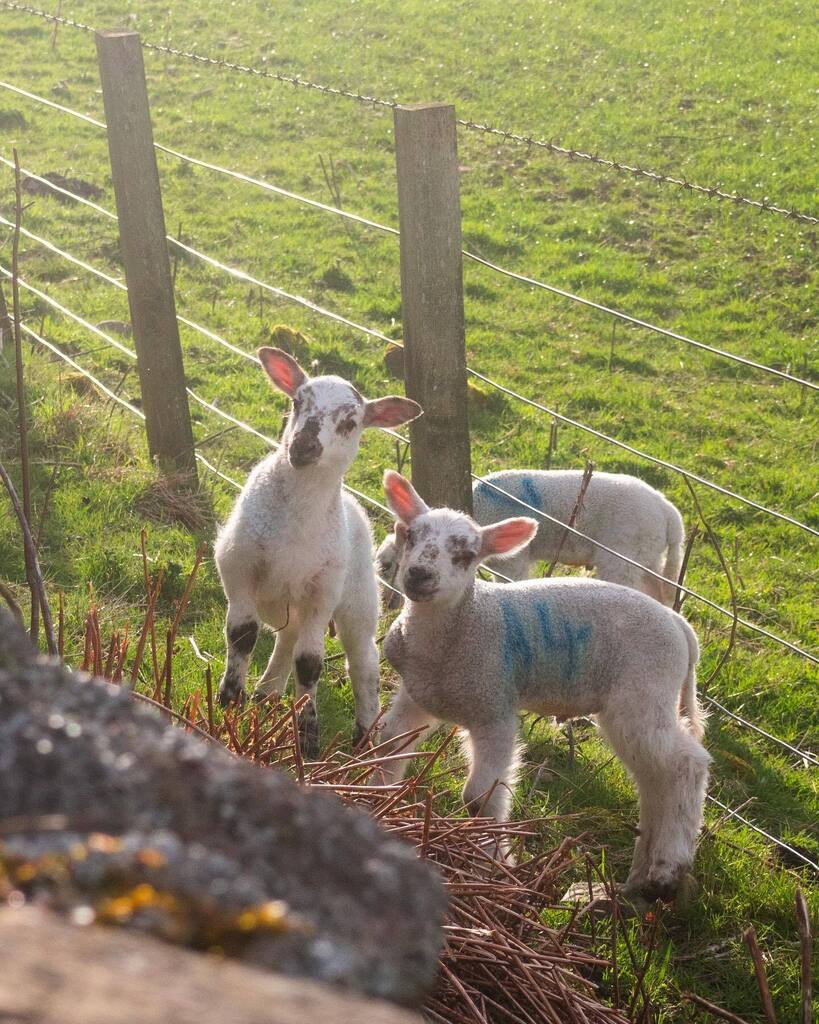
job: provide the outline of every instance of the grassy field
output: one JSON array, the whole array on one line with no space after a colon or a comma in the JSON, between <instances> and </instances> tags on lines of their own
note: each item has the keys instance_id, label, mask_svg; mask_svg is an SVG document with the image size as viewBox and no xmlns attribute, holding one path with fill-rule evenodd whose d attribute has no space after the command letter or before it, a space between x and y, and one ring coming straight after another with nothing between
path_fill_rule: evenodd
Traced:
<instances>
[{"instance_id":1,"label":"grassy field","mask_svg":"<svg viewBox=\"0 0 819 1024\"><path fill-rule=\"evenodd\" d=\"M816 95L809 74L819 38L805 2L735 5L592 2L347 2L172 4L145 0L134 16L94 1L63 4L63 14L97 26L133 25L148 39L399 101L450 100L461 115L815 213ZM750 358L815 379L817 358L816 227L634 180L486 135L460 132L464 244L488 259ZM607 317L467 263L465 274L469 364L567 415L817 527L816 408L811 393L638 329L615 328ZM203 474L201 515L187 526L171 518L157 492L140 422L107 403L78 376L34 349L26 352L37 519L46 510L41 552L51 594L66 593L68 661L77 664L90 587L108 628L140 621L144 603L139 533L147 523L151 558L167 573L161 615L171 616L199 542L209 541L234 496L227 484ZM332 159L345 208L397 225L390 111L146 52L156 141L330 203L321 163ZM680 995L691 989L753 1022L763 1020L742 930L755 923L781 1023L798 1020L798 947L792 897L800 884L819 914L819 886L810 869L711 806L697 865L700 894L663 920L663 956L647 979L668 1023L702 1019ZM163 155L159 156L168 230L221 260L399 339L401 314L397 241ZM185 258L176 260L177 309L251 352L285 324L301 332L294 349L306 366L347 375L371 397L401 389L383 363L383 346ZM697 493L734 576L742 615L804 647L816 647L817 546L806 533L700 487ZM541 723L533 728L516 809L521 815L577 814L550 827L549 839L582 829L622 879L630 856L636 807L632 787L591 729L580 729L573 763L561 734ZM814 860L819 860L817 772L766 740L714 714L708 726L715 795ZM805 750L819 751L819 693L809 663L742 629L736 648L709 691L736 712ZM50 24L0 9L4 79L101 119L103 113L92 36L62 27L52 49ZM23 166L37 173L58 172L100 186L104 206L114 208L104 133L0 89L0 156L17 146ZM184 328L188 381L199 393L268 434L277 434L285 406L253 365ZM545 464L550 418L494 392L473 389L471 411L475 470ZM114 225L86 208L38 196L24 212L25 226L109 273L121 275ZM128 318L125 295L25 240L21 276L92 321ZM139 399L131 361L23 292L26 321L123 394ZM693 526L698 517L683 480L574 429L561 426L552 465L634 472L667 491ZM207 457L237 479L265 452L263 443L194 406L195 432ZM208 555L182 628L221 668L223 597ZM684 608L704 644L700 678L707 679L729 640L729 621L691 599ZM0 352L0 459L18 466L11 349ZM378 498L381 472L396 459L390 440L372 435L347 479ZM725 605L729 585L712 549L697 543L686 582ZM350 690L334 668L319 697L327 735L351 724ZM20 540L9 515L0 519L0 577L25 593ZM202 667L186 639L178 654L176 698L202 685ZM11 174L2 167L1 215L12 216ZM272 641L260 643L253 663L263 666ZM458 755L451 755L451 790L458 791ZM9 267L10 245L1 238L0 265Z\"/></svg>"}]
</instances>

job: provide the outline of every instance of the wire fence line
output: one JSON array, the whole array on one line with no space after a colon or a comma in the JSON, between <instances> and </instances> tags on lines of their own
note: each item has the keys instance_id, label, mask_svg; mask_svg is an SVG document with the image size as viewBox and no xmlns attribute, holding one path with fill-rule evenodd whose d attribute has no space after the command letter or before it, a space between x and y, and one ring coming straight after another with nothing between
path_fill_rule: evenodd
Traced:
<instances>
[{"instance_id":1,"label":"wire fence line","mask_svg":"<svg viewBox=\"0 0 819 1024\"><path fill-rule=\"evenodd\" d=\"M473 474L473 479L491 488L519 506L589 542L659 580L677 587L685 593L732 618L733 613L678 582L665 577L519 498L484 477ZM706 696L706 701L743 727L748 728L799 757L804 761L819 765L819 758L810 752L799 748L764 730L730 710L713 698ZM201 406L229 423L258 438L273 450L281 447L277 441L204 398L188 386L186 390L189 397ZM55 308L136 361L136 353L59 303L53 302ZM779 637L738 617L740 624L782 644L814 662L819 660ZM347 487L350 492L393 518L388 507L360 491ZM507 582L512 582L509 577L487 566L483 566L493 575ZM51 301L49 296L20 282L40 297ZM380 577L386 586L399 593L393 584ZM11 272L0 266L0 272L11 278ZM97 381L101 389L106 387ZM134 407L124 403L129 409ZM77 364L71 361L76 369Z\"/></svg>"},{"instance_id":2,"label":"wire fence line","mask_svg":"<svg viewBox=\"0 0 819 1024\"><path fill-rule=\"evenodd\" d=\"M474 369L466 367L470 374L485 383L525 404L641 458L686 477L708 488L798 528L812 535L819 536L819 531L788 515L772 509L666 460L654 456L558 412L503 385ZM269 291L279 297L299 304L317 315L324 316L387 344L403 347L401 342L371 328L367 327L326 309L311 301L278 288L235 268L230 267L168 235L171 242L214 267L237 279ZM61 249L42 237L24 228L22 233L51 251L123 291L128 291L124 283ZM0 222L13 228L13 222L0 215ZM187 319L186 325L198 330L199 326ZM237 350L232 344L226 343L227 347ZM223 340L207 332L215 340Z\"/></svg>"},{"instance_id":3,"label":"wire fence line","mask_svg":"<svg viewBox=\"0 0 819 1024\"><path fill-rule=\"evenodd\" d=\"M467 371L474 377L517 400L558 420L592 435L629 453L698 483L714 491L798 528L814 536L819 536L819 531L808 525L788 515L772 509L659 457L654 456L558 412L499 383L468 366Z\"/></svg>"},{"instance_id":4,"label":"wire fence line","mask_svg":"<svg viewBox=\"0 0 819 1024\"><path fill-rule=\"evenodd\" d=\"M819 873L819 864L791 846L760 827L711 794L707 794L705 798L720 807L730 816L738 820L758 834L772 842L778 847L788 852L813 870Z\"/></svg>"},{"instance_id":5,"label":"wire fence line","mask_svg":"<svg viewBox=\"0 0 819 1024\"><path fill-rule=\"evenodd\" d=\"M26 325L21 324L25 333L65 362L90 381L108 398L144 421L144 413L109 388L55 345L49 342ZM793 847L761 828L715 797L709 795L708 799L781 849L785 850L810 867L819 870L819 866ZM804 760L815 761L814 755L791 745L736 715L711 698L711 703L727 713L728 717L786 748ZM279 446L277 442L203 399L191 391L191 397L217 415L257 436L274 449ZM241 490L242 485L213 464L197 450L196 460L209 471L237 490ZM346 490L358 498L392 517L392 511L379 501L354 488L344 485ZM403 593L390 582L379 576L380 583L389 590L405 598ZM508 580L504 575L495 573L502 578Z\"/></svg>"},{"instance_id":6,"label":"wire fence line","mask_svg":"<svg viewBox=\"0 0 819 1024\"><path fill-rule=\"evenodd\" d=\"M486 479L473 474L474 479L492 488L524 508L615 555L623 560L662 581L676 585L684 592L719 608L711 602L687 588L658 574L557 519L530 505ZM136 353L111 336L38 289L18 278L21 286L113 347L136 361ZM808 762L819 765L819 758L764 730L733 712L713 698L706 696L706 700L721 712L742 726L750 729ZM217 416L257 437L274 449L280 447L276 441L207 400L188 387L186 391L190 398ZM56 347L31 331L36 340L70 364L74 369L84 373L77 363ZM122 399L95 378L91 378L100 389L130 410L137 411L134 406ZM384 505L360 491L348 488L354 494L391 516L391 511ZM511 582L508 576L488 567L484 567L498 578ZM0 273L10 280L13 276L12 272L0 265ZM394 585L379 577L384 585L389 587L397 593L401 593ZM254 356L241 352L249 358L255 360ZM740 619L741 625L751 625ZM764 630L766 636L773 637Z\"/></svg>"},{"instance_id":7,"label":"wire fence line","mask_svg":"<svg viewBox=\"0 0 819 1024\"><path fill-rule=\"evenodd\" d=\"M473 479L499 493L525 511L554 524L572 534L590 543L656 579L669 585L696 599L733 620L735 616L731 610L722 606L685 586L674 579L670 579L636 561L525 501L486 478L472 473ZM793 652L814 663L819 664L819 658L811 653L749 621L737 616L737 622L744 627L778 643Z\"/></svg>"},{"instance_id":8,"label":"wire fence line","mask_svg":"<svg viewBox=\"0 0 819 1024\"><path fill-rule=\"evenodd\" d=\"M726 350L693 339L679 332L666 328L532 277L503 267L465 248L461 254L467 259L500 275L595 310L621 321L735 363L798 385L809 390L819 391L819 384ZM198 166L305 205L395 237L400 237L400 232L396 228L282 188L264 180L195 157L154 141L154 149L194 166ZM0 87L10 89L28 98L90 122L96 127L105 130L106 125L45 98L0 81ZM116 215L90 200L77 196L62 187L54 185L46 178L26 171L27 175L66 197L72 197L116 221ZM0 161L13 168L12 162L0 156Z\"/></svg>"},{"instance_id":9,"label":"wire fence line","mask_svg":"<svg viewBox=\"0 0 819 1024\"><path fill-rule=\"evenodd\" d=\"M473 474L474 479L484 483L538 515L593 543L629 563L650 573L658 579L675 583L686 593L717 608L720 608L688 588L667 579L589 537L559 520L529 505L485 479ZM751 730L807 762L819 765L819 759L809 751L801 749L770 733L726 708L713 698L706 696L706 700L719 711L743 727ZM196 391L188 387L186 391L190 398L216 416L263 441L272 451L281 448L278 441L199 395ZM86 371L59 349L30 330L35 339L66 361L75 369L87 376L106 394L129 410L137 413L144 419L143 414ZM136 354L64 307L59 310L75 318L78 322L128 354L132 359L136 360ZM345 484L345 490L393 519L393 513L387 506L363 492ZM202 457L198 460L235 487L241 490L241 484L219 472ZM394 581L388 581L379 575L380 582L390 590L404 597L403 592L394 585ZM490 573L507 582L513 582L510 578L490 567L484 566ZM11 273L0 267L3 273L10 277Z\"/></svg>"},{"instance_id":10,"label":"wire fence line","mask_svg":"<svg viewBox=\"0 0 819 1024\"><path fill-rule=\"evenodd\" d=\"M471 375L497 390L560 421L590 434L633 455L681 475L714 491L800 529L814 536L819 536L819 531L787 514L779 512L666 460L659 458L560 413L501 384L471 367L466 368ZM166 236L174 245L236 279L268 291L280 298L300 305L314 313L342 324L386 344L403 347L402 342L326 309L307 299L295 295L230 266L170 236ZM56 246L52 243L27 229L21 228L23 235L37 242L56 254L123 291L127 291L126 284ZM13 222L0 215L0 222L13 228ZM198 326L188 319L187 325L198 330ZM231 349L236 347L226 343Z\"/></svg>"},{"instance_id":11,"label":"wire fence line","mask_svg":"<svg viewBox=\"0 0 819 1024\"><path fill-rule=\"evenodd\" d=\"M745 360L741 357L735 357L730 353L723 353L722 351L675 334L642 321L606 307L581 298L532 279L501 268L471 253L466 252L464 255L468 258L474 260L490 269L533 286L543 288L556 294L559 294L625 320L637 326L642 326L651 330L655 330L668 336L706 350L718 355L724 355L739 362L744 362L748 365L757 369L766 370L771 372L780 377L792 380L802 385L816 390L817 386L808 381L804 381L781 372L769 367L765 367L761 364L755 363L749 360ZM319 307L307 300L302 299L300 296L294 296L265 282L259 281L245 274L241 271L236 271L234 276L241 276L241 278L261 288L265 288L282 298L293 301L299 302L320 315L328 316L357 330L362 331L370 336L390 343L394 343L394 341L381 333L346 320L338 315ZM140 410L113 391L92 375L83 369L72 359L63 352L57 347L46 341L25 325L23 325L24 331L36 341L41 344L77 371L85 376L109 398L128 410L133 414L144 420L144 415ZM379 224L374 221L370 221L366 218L360 218L353 214L349 214L345 211L341 211L326 204L322 204L317 202L279 188L268 183L264 183L259 179L253 179L248 176L239 174L239 172L226 172L240 180L244 180L251 184L259 185L264 188L267 187L269 191L276 192L284 197L297 200L331 213L335 213L346 217L351 220L355 220L364 226L386 231L392 234L398 234L395 230ZM768 740L778 744L805 761L814 764L819 764L819 760L810 752L802 750L771 734L731 711L717 701L712 698L706 697L710 704L737 724L750 729L759 735ZM45 301L60 313L69 317L82 326L91 330L108 343L112 344L133 359L136 358L135 354L112 338L80 317L64 306L52 299L44 293L28 285L24 282L21 282L22 286L26 288L39 298ZM225 412L217 406L198 395L192 389L188 389L188 393L189 397L210 411L236 426L246 429L251 433L275 447L276 442L251 426ZM743 817L735 811L719 801L711 797L711 799L730 814L773 842L784 850L787 850L803 862L813 867L814 869L819 870L819 866L809 859L805 857L796 850L752 823ZM616 444L619 443L594 430L553 412L545 407L540 406L502 386L475 371L470 368L470 373L483 380L488 384L524 401L539 408L556 418L584 429L590 430L598 436L606 440L610 440ZM255 357L243 351L207 329L203 328L191 321L181 318L177 318L183 323L195 330L202 332L212 339L226 345L229 348L235 353L242 356L247 359L255 360ZM189 254L195 256L208 262L217 269L230 273L232 268L228 268L227 266L199 251L187 246L168 235L169 240L180 248L189 252ZM801 650L797 647L771 633L741 619L737 620L744 626L748 626L756 631L769 638L782 643L793 651L802 655L815 662L819 660ZM235 488L240 489L241 485L209 462L198 450L195 454L197 459L202 465ZM525 142L531 145L538 145L538 141L523 137L515 136L511 133L504 133L488 127L464 122L459 122L468 127L497 134L504 134L506 137L515 141ZM813 533L819 533L800 523L796 520L792 520L788 517L782 515L750 501L723 489L723 492L734 497L738 497L742 501L751 504L755 507L803 528ZM57 192L61 192L65 195L85 201L87 205L101 211L114 220L116 220L116 216L98 205L91 202L75 196L66 190L54 185L46 179L35 176L40 181L47 184ZM386 513L391 515L389 509L375 499L370 498L369 496L352 488L347 488L353 493L362 500ZM682 587L683 591L703 601L712 607L726 613L734 619L734 614L697 594L687 588ZM79 265L105 278L111 283L115 284L124 291L126 286L107 275L103 275L81 261L79 261ZM649 458L661 465L665 465L669 468L676 469L685 475L711 486L709 482L690 474L685 471L671 465L647 456ZM612 549L606 548L611 553L626 560L648 572L659 579L665 578L657 574L620 554ZM219 171L225 171L225 169L208 163L204 161L199 161L194 158L189 158L192 162L204 167ZM170 155L181 159L185 159L185 155L178 152L162 146L156 146L160 151L164 151ZM613 162L607 161L611 166L617 166L617 168L643 174L647 173L638 168L630 168L623 165L615 165ZM96 122L94 119L79 115L85 120L98 127L106 127L100 122ZM386 587L399 593L401 592L385 580L381 580L382 584ZM596 162L604 162L584 154L573 154L579 157L587 159L591 159ZM70 113L76 113L58 104L50 103L50 105ZM553 521L575 533L580 533L557 520ZM48 243L44 243L54 251L62 255L66 255ZM545 514L535 508L528 506L534 513L544 516ZM560 151L566 154L570 154L575 151L563 150L559 147L554 151ZM25 232L29 237L33 237L36 240L46 242L31 233ZM720 198L732 198L736 201L745 201L735 197L723 195ZM763 207L772 212L787 212L781 210L777 211L772 207ZM6 271L5 268L0 268L6 277L11 276L10 272ZM675 182L686 187L694 187L696 190L696 186L690 186L685 182ZM21 5L14 5L7 3L2 4L7 7L18 7ZM22 90L15 90L36 99L33 94L27 94ZM643 454L634 449L629 449L638 454ZM676 586L676 581L667 581ZM4 163L11 165L9 161L3 160ZM299 82L293 84L303 84L305 83ZM495 573L502 578L502 574ZM84 27L91 31L91 29L86 26ZM78 262L74 257L73 262ZM628 447L621 444L620 447ZM366 99L366 97L357 97L359 98ZM5 221L8 225L11 222ZM156 49L164 49L162 48L156 47ZM652 172L648 172L649 177ZM184 55L187 56L196 56L194 55Z\"/></svg>"},{"instance_id":12,"label":"wire fence line","mask_svg":"<svg viewBox=\"0 0 819 1024\"><path fill-rule=\"evenodd\" d=\"M667 579L660 574L540 510L486 479L473 474L473 478L503 495L527 511L554 523L657 579L679 589L717 611L733 620L734 614L728 609L673 580ZM744 627L775 642L814 663L819 663L818 658L789 641L747 620L738 617L737 621ZM197 402L233 424L255 435L275 448L276 442L243 421L239 420L198 396L192 389L186 388L187 393ZM121 290L128 291L123 283L47 242L51 250L101 277ZM69 311L69 316L87 326L103 339L135 360L136 354L121 343ZM242 351L217 335L212 336L220 342L228 344L231 350L255 361L256 357ZM406 438L394 431L388 432L407 444ZM39 241L45 241L31 232L25 233ZM13 223L0 216L0 222ZM41 297L50 298L43 293L35 290ZM502 578L508 580L503 574L495 573ZM10 272L4 270L5 275L10 276Z\"/></svg>"},{"instance_id":13,"label":"wire fence line","mask_svg":"<svg viewBox=\"0 0 819 1024\"><path fill-rule=\"evenodd\" d=\"M754 723L736 714L714 698L707 694L701 696L707 703L716 708L719 712L742 726L753 731L788 750L802 759L806 762L819 766L819 758L811 752L797 747L759 727Z\"/></svg>"},{"instance_id":14,"label":"wire fence line","mask_svg":"<svg viewBox=\"0 0 819 1024\"><path fill-rule=\"evenodd\" d=\"M700 594L661 575L531 505L490 481L473 474L474 479L483 483L518 504L521 508L553 523L582 538L656 578L673 586L678 586L681 590L731 618L733 613ZM749 722L711 698L710 703L741 726L748 728L801 758L804 762L819 763L812 753L802 750ZM255 436L272 448L279 447L275 440L198 395L192 388L186 388L188 396L203 407L231 424ZM57 309L100 337L106 342L135 360L137 355L121 343L37 289L22 282L24 286ZM819 660L784 639L742 619L737 619L742 625L779 643L813 661ZM215 340L247 359L257 362L256 357L238 348L214 333L202 328ZM387 514L392 515L387 507L362 492L350 489L352 493ZM125 285L107 275L103 275L106 280L125 291ZM495 570L489 569L497 578L509 581L509 578ZM383 580L384 585L399 592L390 582ZM7 277L11 276L10 271L0 268ZM134 408L127 403L122 403L129 408ZM235 485L231 478L224 478ZM72 361L74 368L78 365Z\"/></svg>"},{"instance_id":15,"label":"wire fence line","mask_svg":"<svg viewBox=\"0 0 819 1024\"><path fill-rule=\"evenodd\" d=\"M607 170L659 184L668 184L680 190L768 213L780 215L792 220L810 224L819 224L819 217L770 202L766 197L760 200L724 190L719 186L704 186L690 181L684 176L661 173L642 166L604 157L597 154L559 145L550 139L536 137L534 133L521 133L468 119L458 118L457 123L464 129L492 136L530 148L537 148L571 161L592 164ZM141 40L144 49L190 61L281 83L335 97L350 99L366 105L392 109L401 106L399 102L363 93L317 83L299 76L241 64L168 45ZM89 33L96 32L94 27L9 0L0 0L0 4L7 9L35 16L55 24L61 24Z\"/></svg>"},{"instance_id":16,"label":"wire fence line","mask_svg":"<svg viewBox=\"0 0 819 1024\"><path fill-rule=\"evenodd\" d=\"M93 383L97 388L111 400L117 403L139 418L144 421L146 416L142 411L119 395L74 360L60 348L45 339L26 324L21 322L20 326L24 333L70 366L76 371Z\"/></svg>"}]
</instances>

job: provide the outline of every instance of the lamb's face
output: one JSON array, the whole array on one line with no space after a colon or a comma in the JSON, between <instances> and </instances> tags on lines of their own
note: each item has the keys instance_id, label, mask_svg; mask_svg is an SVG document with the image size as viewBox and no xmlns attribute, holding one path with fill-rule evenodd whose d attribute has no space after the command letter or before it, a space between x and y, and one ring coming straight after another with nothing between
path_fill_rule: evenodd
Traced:
<instances>
[{"instance_id":1,"label":"lamb's face","mask_svg":"<svg viewBox=\"0 0 819 1024\"><path fill-rule=\"evenodd\" d=\"M296 468L318 465L324 465L343 472L353 461L357 453L364 425L365 401L353 386L339 377L326 376L308 379L294 392L292 410L282 439L290 464Z\"/></svg>"},{"instance_id":2,"label":"lamb's face","mask_svg":"<svg viewBox=\"0 0 819 1024\"><path fill-rule=\"evenodd\" d=\"M407 479L389 469L384 476L384 486L387 502L397 517L396 536L404 539L397 583L411 601L418 602L456 603L471 585L480 561L492 555L516 553L528 544L537 531L537 521L524 517L508 519L487 527L481 527L466 514L446 508L430 510Z\"/></svg>"},{"instance_id":3,"label":"lamb's face","mask_svg":"<svg viewBox=\"0 0 819 1024\"><path fill-rule=\"evenodd\" d=\"M440 601L448 604L457 601L474 579L481 551L481 529L467 516L449 509L434 509L413 519L411 524L404 526L405 541L398 574L398 585L411 601L420 602Z\"/></svg>"},{"instance_id":4,"label":"lamb's face","mask_svg":"<svg viewBox=\"0 0 819 1024\"><path fill-rule=\"evenodd\" d=\"M368 401L348 381L336 376L308 377L293 357L279 349L265 347L258 350L259 360L273 384L292 399L293 405L282 439L283 449L291 465L297 469L315 466L327 467L341 476L357 455L362 430L366 427L393 427L413 419L423 412L418 404L406 398L394 396Z\"/></svg>"}]
</instances>

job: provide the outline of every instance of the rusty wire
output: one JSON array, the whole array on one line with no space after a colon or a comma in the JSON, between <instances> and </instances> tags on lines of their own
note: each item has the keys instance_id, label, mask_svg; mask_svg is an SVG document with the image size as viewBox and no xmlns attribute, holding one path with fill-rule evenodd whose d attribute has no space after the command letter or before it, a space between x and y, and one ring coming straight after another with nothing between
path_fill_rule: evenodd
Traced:
<instances>
[{"instance_id":1,"label":"rusty wire","mask_svg":"<svg viewBox=\"0 0 819 1024\"><path fill-rule=\"evenodd\" d=\"M456 123L462 128L500 138L505 141L540 149L561 157L598 166L604 169L651 181L657 184L669 184L681 190L769 213L780 215L795 221L811 224L819 224L819 217L769 202L767 198L755 199L733 192L726 192L719 186L705 186L689 181L684 177L661 173L641 166L560 145L549 139L538 138L532 133L525 134L468 119L458 118ZM395 109L401 105L398 101L372 96L361 92L317 83L299 76L241 64L164 44L157 44L141 38L141 44L144 49L239 73L279 82L324 94L353 100L366 105ZM61 24L89 33L98 31L91 26L9 0L0 0L0 4L6 9L39 17L54 24Z\"/></svg>"}]
</instances>

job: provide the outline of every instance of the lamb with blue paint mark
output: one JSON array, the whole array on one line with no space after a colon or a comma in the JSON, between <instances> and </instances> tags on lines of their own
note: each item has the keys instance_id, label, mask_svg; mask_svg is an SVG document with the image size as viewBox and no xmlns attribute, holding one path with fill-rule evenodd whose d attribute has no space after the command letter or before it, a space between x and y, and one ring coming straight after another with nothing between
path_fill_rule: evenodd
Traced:
<instances>
[{"instance_id":1,"label":"lamb with blue paint mark","mask_svg":"<svg viewBox=\"0 0 819 1024\"><path fill-rule=\"evenodd\" d=\"M637 477L596 471L590 478L574 528L668 579L677 580L680 571L684 544L684 525L679 511L665 496ZM530 544L509 558L487 558L487 565L514 580L529 579L536 562L558 560L560 564L594 569L598 578L640 590L669 606L673 605L676 589L604 550L592 542L563 529L556 523L538 517L538 531ZM520 502L568 524L582 486L583 472L576 470L508 470L492 473L473 485L473 515L476 522L485 527L510 516L531 514ZM379 575L390 581L397 571L402 549L401 539L392 533L379 547L376 558ZM382 592L382 598L388 607L398 607L400 602Z\"/></svg>"},{"instance_id":2,"label":"lamb with blue paint mark","mask_svg":"<svg viewBox=\"0 0 819 1024\"><path fill-rule=\"evenodd\" d=\"M259 701L280 694L295 666L296 696L310 696L299 722L302 750L308 758L318 753L318 724L315 706L316 686L323 667L325 631L331 619L335 621L344 650L356 704L356 739L369 729L379 712L379 659L375 641L378 616L378 595L373 565L372 537L367 517L358 502L342 489L343 474L355 458L364 428L396 426L420 415L420 405L398 395L367 401L349 382L337 376L308 377L294 359L282 350L264 347L257 354L272 383L294 402L279 449L255 466L215 544L215 560L228 601L226 629L227 662L217 695L222 706L242 700L249 663L262 621L277 630L275 649L253 695Z\"/></svg>"},{"instance_id":3,"label":"lamb with blue paint mark","mask_svg":"<svg viewBox=\"0 0 819 1024\"><path fill-rule=\"evenodd\" d=\"M539 524L521 516L483 527L464 514L448 509L429 509L403 476L388 470L384 487L404 548L397 580L409 600L384 640L384 654L403 679L386 719L381 739L387 743L415 730L423 730L415 742L442 720L464 728L470 769L463 795L468 808L503 820L508 816L516 770L518 713L523 710L562 718L595 715L603 733L635 779L640 799L640 831L626 888L651 897L672 895L693 861L697 834L701 826L710 757L702 746L703 718L696 696L697 636L680 615L635 590L604 581L562 578L500 585L476 579L477 565L488 557L513 554L530 542ZM385 771L390 782L398 779L407 760L397 759Z\"/></svg>"}]
</instances>

